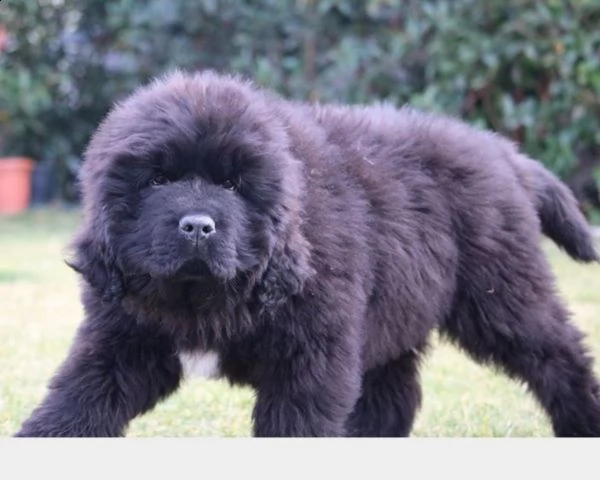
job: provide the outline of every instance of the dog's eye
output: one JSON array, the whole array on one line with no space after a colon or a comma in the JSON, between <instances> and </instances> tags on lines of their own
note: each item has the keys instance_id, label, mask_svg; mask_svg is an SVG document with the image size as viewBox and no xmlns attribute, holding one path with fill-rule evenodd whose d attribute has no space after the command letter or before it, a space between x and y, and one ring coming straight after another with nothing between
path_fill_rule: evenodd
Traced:
<instances>
[{"instance_id":1,"label":"dog's eye","mask_svg":"<svg viewBox=\"0 0 600 480\"><path fill-rule=\"evenodd\" d=\"M151 183L152 186L158 186L167 184L169 181L167 177L163 175L159 174L157 174L152 178Z\"/></svg>"},{"instance_id":2,"label":"dog's eye","mask_svg":"<svg viewBox=\"0 0 600 480\"><path fill-rule=\"evenodd\" d=\"M227 179L223 181L221 185L224 189L231 190L236 190L237 186L236 185L232 180L228 179Z\"/></svg>"}]
</instances>

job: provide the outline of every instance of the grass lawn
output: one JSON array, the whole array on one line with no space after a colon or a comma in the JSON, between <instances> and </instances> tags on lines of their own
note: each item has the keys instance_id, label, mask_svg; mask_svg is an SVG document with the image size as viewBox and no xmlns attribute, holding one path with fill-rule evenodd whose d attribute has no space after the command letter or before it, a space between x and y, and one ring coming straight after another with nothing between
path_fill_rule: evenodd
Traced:
<instances>
[{"instance_id":1,"label":"grass lawn","mask_svg":"<svg viewBox=\"0 0 600 480\"><path fill-rule=\"evenodd\" d=\"M48 379L64 357L82 313L79 301L77 278L63 263L63 250L79 219L78 211L41 210L0 221L0 436L11 436L44 394ZM551 430L544 415L523 387L488 369L478 366L452 347L437 342L423 368L424 403L415 426L414 435L418 437L485 436L551 436ZM128 436L249 436L253 394L249 389L230 388L224 381L194 380L185 384L179 392L161 404L152 412L132 422ZM588 344L599 361L596 370L600 375L600 266L584 266L576 264L549 243L545 245L559 279L559 287L569 305L577 323L589 335Z\"/></svg>"}]
</instances>

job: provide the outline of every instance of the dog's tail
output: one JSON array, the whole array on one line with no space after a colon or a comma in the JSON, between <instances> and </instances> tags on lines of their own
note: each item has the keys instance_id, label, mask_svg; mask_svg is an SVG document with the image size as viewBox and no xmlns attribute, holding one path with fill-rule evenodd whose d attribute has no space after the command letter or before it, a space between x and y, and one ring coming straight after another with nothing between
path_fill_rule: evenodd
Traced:
<instances>
[{"instance_id":1,"label":"dog's tail","mask_svg":"<svg viewBox=\"0 0 600 480\"><path fill-rule=\"evenodd\" d=\"M582 262L600 262L600 257L594 243L594 238L590 227L585 217L579 208L578 202L569 187L539 162L518 153L519 159L517 164L524 168L521 172L526 181L530 193L537 210L543 233L552 240L575 260Z\"/></svg>"}]
</instances>

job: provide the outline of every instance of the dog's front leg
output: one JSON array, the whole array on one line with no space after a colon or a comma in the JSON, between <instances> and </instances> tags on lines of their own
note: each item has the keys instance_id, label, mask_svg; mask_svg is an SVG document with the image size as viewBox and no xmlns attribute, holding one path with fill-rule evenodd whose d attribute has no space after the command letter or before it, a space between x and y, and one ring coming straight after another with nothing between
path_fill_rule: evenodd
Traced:
<instances>
[{"instance_id":1,"label":"dog's front leg","mask_svg":"<svg viewBox=\"0 0 600 480\"><path fill-rule=\"evenodd\" d=\"M135 417L153 408L159 400L173 392L179 386L181 375L181 366L170 339L152 327L139 324L116 304L104 305L95 298L88 298L86 305L86 316L78 331L69 353L50 383L48 392L41 403L24 423L16 436L23 437L98 437L123 436L129 422Z\"/></svg>"},{"instance_id":2,"label":"dog's front leg","mask_svg":"<svg viewBox=\"0 0 600 480\"><path fill-rule=\"evenodd\" d=\"M357 352L353 345L348 345L349 338L343 336L340 338L330 337L325 345L321 345L317 348L310 348L307 343L306 349L291 360L279 363L272 369L272 374L257 390L257 399L253 414L254 437L330 437L343 436L345 423L360 393L360 377ZM319 344L317 340L311 347Z\"/></svg>"}]
</instances>

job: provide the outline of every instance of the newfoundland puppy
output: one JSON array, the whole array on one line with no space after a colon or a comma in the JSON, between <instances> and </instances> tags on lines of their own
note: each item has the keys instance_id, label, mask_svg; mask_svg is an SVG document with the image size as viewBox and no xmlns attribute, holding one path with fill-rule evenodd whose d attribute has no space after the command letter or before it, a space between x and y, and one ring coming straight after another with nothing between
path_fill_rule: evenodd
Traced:
<instances>
[{"instance_id":1,"label":"newfoundland puppy","mask_svg":"<svg viewBox=\"0 0 600 480\"><path fill-rule=\"evenodd\" d=\"M600 436L600 390L581 331L574 326L557 292L551 268L540 246L544 234L579 262L599 261L589 229L570 190L538 162L521 153L509 140L450 118L387 105L353 106L309 104L289 101L237 77L208 72L172 73L142 88L114 107L90 140L81 174L85 218L68 263L81 275L85 315L66 358L51 381L45 398L22 426L17 436L124 436L130 421L173 393L189 370L253 387L257 395L252 417L254 436L409 436L421 401L419 365L434 330L479 362L495 366L515 380L524 382L546 412L557 436Z\"/></svg>"}]
</instances>

